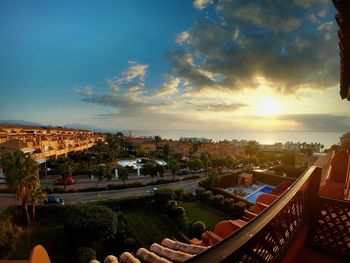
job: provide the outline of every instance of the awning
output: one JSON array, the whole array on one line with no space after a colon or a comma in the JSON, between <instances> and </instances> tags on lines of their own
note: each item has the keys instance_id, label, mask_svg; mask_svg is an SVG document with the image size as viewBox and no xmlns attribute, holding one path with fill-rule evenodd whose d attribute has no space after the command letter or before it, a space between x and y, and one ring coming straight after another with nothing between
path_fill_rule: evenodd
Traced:
<instances>
[{"instance_id":1,"label":"awning","mask_svg":"<svg viewBox=\"0 0 350 263\"><path fill-rule=\"evenodd\" d=\"M31 153L35 151L35 149L34 148L24 147L26 148L21 148L21 150L24 154L27 153Z\"/></svg>"},{"instance_id":2,"label":"awning","mask_svg":"<svg viewBox=\"0 0 350 263\"><path fill-rule=\"evenodd\" d=\"M46 159L45 158L41 158L35 161L39 164L41 164L46 162Z\"/></svg>"}]
</instances>

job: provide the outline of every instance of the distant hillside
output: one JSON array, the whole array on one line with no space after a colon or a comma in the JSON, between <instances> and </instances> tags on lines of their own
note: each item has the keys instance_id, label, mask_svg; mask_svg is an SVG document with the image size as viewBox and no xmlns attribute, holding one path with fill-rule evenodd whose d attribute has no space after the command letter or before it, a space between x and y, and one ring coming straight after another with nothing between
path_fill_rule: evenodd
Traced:
<instances>
[{"instance_id":1,"label":"distant hillside","mask_svg":"<svg viewBox=\"0 0 350 263\"><path fill-rule=\"evenodd\" d=\"M36 126L43 126L43 125L39 123L33 122L22 120L0 120L0 124L12 124L10 125L14 124L19 125Z\"/></svg>"}]
</instances>

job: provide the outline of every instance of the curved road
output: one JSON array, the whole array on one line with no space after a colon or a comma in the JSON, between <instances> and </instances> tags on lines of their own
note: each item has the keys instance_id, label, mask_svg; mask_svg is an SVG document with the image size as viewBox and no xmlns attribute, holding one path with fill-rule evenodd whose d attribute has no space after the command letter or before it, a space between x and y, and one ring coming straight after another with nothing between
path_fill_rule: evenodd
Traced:
<instances>
[{"instance_id":1,"label":"curved road","mask_svg":"<svg viewBox=\"0 0 350 263\"><path fill-rule=\"evenodd\" d=\"M152 186L148 186L137 188L131 188L119 190L111 190L95 192L83 192L59 194L53 194L65 200L66 204L73 203L94 201L100 199L107 199L120 198L132 196L138 196L147 194L151 194L148 191L153 188L171 188L173 189L182 188L192 192L194 192L198 184L203 178L199 178L197 179L189 180L159 185ZM0 213L5 210L9 206L19 204L19 203L15 201L15 197L14 194L0 194Z\"/></svg>"}]
</instances>

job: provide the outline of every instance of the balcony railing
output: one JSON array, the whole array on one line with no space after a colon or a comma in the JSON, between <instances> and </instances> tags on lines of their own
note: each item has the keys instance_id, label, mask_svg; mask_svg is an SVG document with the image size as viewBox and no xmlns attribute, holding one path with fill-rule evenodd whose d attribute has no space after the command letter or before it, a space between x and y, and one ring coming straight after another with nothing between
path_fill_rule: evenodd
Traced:
<instances>
[{"instance_id":1,"label":"balcony railing","mask_svg":"<svg viewBox=\"0 0 350 263\"><path fill-rule=\"evenodd\" d=\"M320 210L316 204L320 203L319 192L319 188L322 168L315 167L311 167L277 200L263 212L244 227L219 243L193 258L187 262L203 263L210 262L279 262L287 252L299 234L301 229L305 225L312 226L317 220L317 216Z\"/></svg>"},{"instance_id":2,"label":"balcony railing","mask_svg":"<svg viewBox=\"0 0 350 263\"><path fill-rule=\"evenodd\" d=\"M311 231L309 231L308 244L313 248L321 251L325 251L335 256L343 258L350 258L350 202L346 201L333 199L324 197L320 197L319 202L313 205L318 206L320 212L313 223Z\"/></svg>"}]
</instances>

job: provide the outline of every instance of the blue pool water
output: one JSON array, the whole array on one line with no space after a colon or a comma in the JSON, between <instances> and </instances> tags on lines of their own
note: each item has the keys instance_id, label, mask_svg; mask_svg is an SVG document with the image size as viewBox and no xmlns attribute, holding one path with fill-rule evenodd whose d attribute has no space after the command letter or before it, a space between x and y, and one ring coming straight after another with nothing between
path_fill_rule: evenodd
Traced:
<instances>
[{"instance_id":1,"label":"blue pool water","mask_svg":"<svg viewBox=\"0 0 350 263\"><path fill-rule=\"evenodd\" d=\"M261 195L267 193L271 193L274 189L273 187L267 186L263 186L263 187L259 189L251 194L245 197L248 200L253 203L256 203L257 198Z\"/></svg>"}]
</instances>

